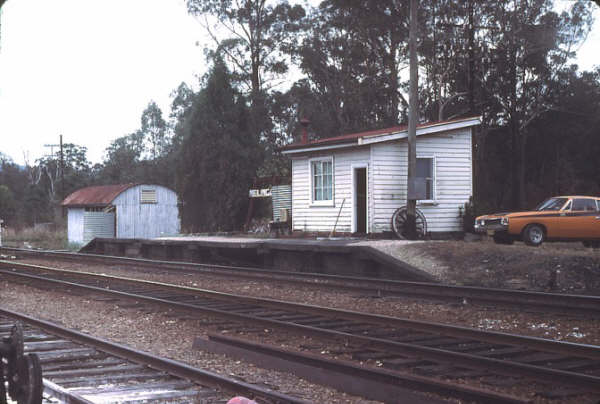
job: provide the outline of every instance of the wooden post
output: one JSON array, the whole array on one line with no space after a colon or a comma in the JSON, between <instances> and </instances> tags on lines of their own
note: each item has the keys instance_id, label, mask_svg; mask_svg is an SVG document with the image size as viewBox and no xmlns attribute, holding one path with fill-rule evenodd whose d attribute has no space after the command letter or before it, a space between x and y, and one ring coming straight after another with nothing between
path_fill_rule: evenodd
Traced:
<instances>
[{"instance_id":1,"label":"wooden post","mask_svg":"<svg viewBox=\"0 0 600 404\"><path fill-rule=\"evenodd\" d=\"M415 183L416 173L416 132L418 100L418 71L416 47L417 27L417 4L416 0L411 0L410 5L410 21L409 44L410 68L409 104L408 135L408 160L407 183L407 206L406 237L409 239L416 239L416 201L415 197L416 191Z\"/></svg>"}]
</instances>

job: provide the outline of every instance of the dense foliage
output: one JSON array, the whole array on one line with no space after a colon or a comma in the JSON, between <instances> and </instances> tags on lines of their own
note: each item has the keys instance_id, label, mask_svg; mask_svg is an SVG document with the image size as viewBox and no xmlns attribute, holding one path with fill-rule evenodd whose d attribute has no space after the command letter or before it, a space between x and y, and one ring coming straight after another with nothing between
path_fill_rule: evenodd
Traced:
<instances>
[{"instance_id":1,"label":"dense foliage","mask_svg":"<svg viewBox=\"0 0 600 404\"><path fill-rule=\"evenodd\" d=\"M199 83L182 83L173 93L172 107L167 117L153 101L142 113L139 130L115 139L106 150L104 162L92 166L86 158L84 146L65 145L65 170L59 167L58 153L20 167L0 154L0 217L17 226L60 218L58 204L64 195L84 185L132 182L153 182L176 188L182 200L183 228L191 231L240 229L247 204L247 190L254 176L289 175L289 162L278 153L278 148L293 141L299 130L300 117L310 118L313 138L407 123L408 5L401 0L324 0L314 9L283 1L249 0L187 0L188 11L201 21L212 44L205 50L212 69ZM470 1L426 0L419 2L419 120L429 121L481 114L484 123L474 136L474 200L469 212L530 207L551 194L600 194L600 164L596 157L600 152L600 67L583 73L573 64L575 52L591 28L594 3L583 0L570 2L568 11L556 13L553 0Z\"/></svg>"},{"instance_id":2,"label":"dense foliage","mask_svg":"<svg viewBox=\"0 0 600 404\"><path fill-rule=\"evenodd\" d=\"M244 98L232 87L228 70L223 61L217 60L206 81L206 86L195 98L189 116L184 120L181 130L182 141L177 164L177 187L184 202L181 212L182 221L189 231L207 230L212 231L237 229L243 221L246 211L248 192L260 162L260 151L257 133L252 130L249 111Z\"/></svg>"}]
</instances>

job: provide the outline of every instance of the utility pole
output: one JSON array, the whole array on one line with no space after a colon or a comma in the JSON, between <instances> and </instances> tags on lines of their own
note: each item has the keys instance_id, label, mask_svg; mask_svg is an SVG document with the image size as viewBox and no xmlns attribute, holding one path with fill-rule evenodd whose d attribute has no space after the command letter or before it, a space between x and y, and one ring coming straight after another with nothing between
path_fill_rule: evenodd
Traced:
<instances>
[{"instance_id":1,"label":"utility pole","mask_svg":"<svg viewBox=\"0 0 600 404\"><path fill-rule=\"evenodd\" d=\"M63 134L59 135L59 144L44 144L44 147L49 147L50 149L50 155L54 157L54 148L57 147L60 149L59 159L60 159L59 163L61 180L61 196L63 200L65 196L64 193L64 164L63 141Z\"/></svg>"},{"instance_id":2,"label":"utility pole","mask_svg":"<svg viewBox=\"0 0 600 404\"><path fill-rule=\"evenodd\" d=\"M417 112L418 104L418 71L416 47L417 27L417 4L416 0L410 0L410 20L409 43L410 73L409 100L408 139L408 161L407 184L407 207L406 230L406 237L413 240L417 238L416 225L416 137Z\"/></svg>"},{"instance_id":3,"label":"utility pole","mask_svg":"<svg viewBox=\"0 0 600 404\"><path fill-rule=\"evenodd\" d=\"M61 200L64 200L65 196L64 189L64 165L63 144L63 136L61 133L60 138L60 160L61 180Z\"/></svg>"},{"instance_id":4,"label":"utility pole","mask_svg":"<svg viewBox=\"0 0 600 404\"><path fill-rule=\"evenodd\" d=\"M469 113L472 114L475 112L474 94L474 31L474 23L473 0L469 0L468 3L468 51L469 58L468 67L468 86L469 108Z\"/></svg>"}]
</instances>

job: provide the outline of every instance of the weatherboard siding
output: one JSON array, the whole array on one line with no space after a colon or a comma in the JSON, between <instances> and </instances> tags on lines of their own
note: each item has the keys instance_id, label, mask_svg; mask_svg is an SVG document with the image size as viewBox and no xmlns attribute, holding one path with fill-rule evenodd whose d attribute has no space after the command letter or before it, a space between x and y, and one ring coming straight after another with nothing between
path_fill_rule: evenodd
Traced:
<instances>
[{"instance_id":1,"label":"weatherboard siding","mask_svg":"<svg viewBox=\"0 0 600 404\"><path fill-rule=\"evenodd\" d=\"M117 196L112 203L116 208L116 212L117 232L116 237L121 238L151 238L177 234L180 230L180 223L178 215L177 197L176 193L165 187L154 185L139 185L128 189ZM140 203L141 197L141 189L155 189L156 193L157 203Z\"/></svg>"},{"instance_id":2,"label":"weatherboard siding","mask_svg":"<svg viewBox=\"0 0 600 404\"><path fill-rule=\"evenodd\" d=\"M335 226L336 232L350 232L352 224L352 165L368 163L370 159L370 151L368 146L347 151L338 151L334 153L314 153L309 156L292 159L292 226L294 230L307 231L331 232ZM334 206L311 206L309 160L318 157L329 157L333 155ZM336 227L336 220L339 213L339 219Z\"/></svg>"},{"instance_id":3,"label":"weatherboard siding","mask_svg":"<svg viewBox=\"0 0 600 404\"><path fill-rule=\"evenodd\" d=\"M429 232L449 232L462 231L462 220L459 215L459 210L469 199L472 194L471 128L434 135L425 135L417 137L417 157L434 157L435 178L434 187L435 199L433 203L418 203L417 208L425 215ZM406 204L407 184L408 149L406 140L379 143L371 145L372 149L373 185L372 190L373 210L372 232L391 231L391 218L395 210Z\"/></svg>"},{"instance_id":4,"label":"weatherboard siding","mask_svg":"<svg viewBox=\"0 0 600 404\"><path fill-rule=\"evenodd\" d=\"M294 230L313 232L329 232L333 229L339 212L336 231L349 233L352 229L353 209L352 180L352 165L368 163L368 232L391 231L391 218L395 210L406 204L407 142L403 139L362 146L350 149L315 152L292 158L292 225ZM462 220L459 216L459 210L469 199L472 194L471 128L466 128L450 132L417 136L417 157L434 157L435 181L434 185L435 199L431 204L419 203L417 208L425 214L429 232L447 232L462 231ZM334 206L310 206L310 177L309 160L312 158L334 156Z\"/></svg>"}]
</instances>

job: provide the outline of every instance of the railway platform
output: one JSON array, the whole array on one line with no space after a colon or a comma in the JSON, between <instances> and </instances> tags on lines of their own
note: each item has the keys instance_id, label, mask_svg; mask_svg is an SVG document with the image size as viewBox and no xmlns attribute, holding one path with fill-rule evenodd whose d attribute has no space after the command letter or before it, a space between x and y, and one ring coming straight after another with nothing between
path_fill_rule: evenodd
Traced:
<instances>
[{"instance_id":1,"label":"railway platform","mask_svg":"<svg viewBox=\"0 0 600 404\"><path fill-rule=\"evenodd\" d=\"M132 239L96 238L83 247L79 252L96 254L175 261L246 266L297 272L304 272L391 279L421 281L435 281L432 275L397 258L390 251L411 242L398 240L328 239L273 239L217 236L183 236L181 237L166 237L155 239Z\"/></svg>"}]
</instances>

